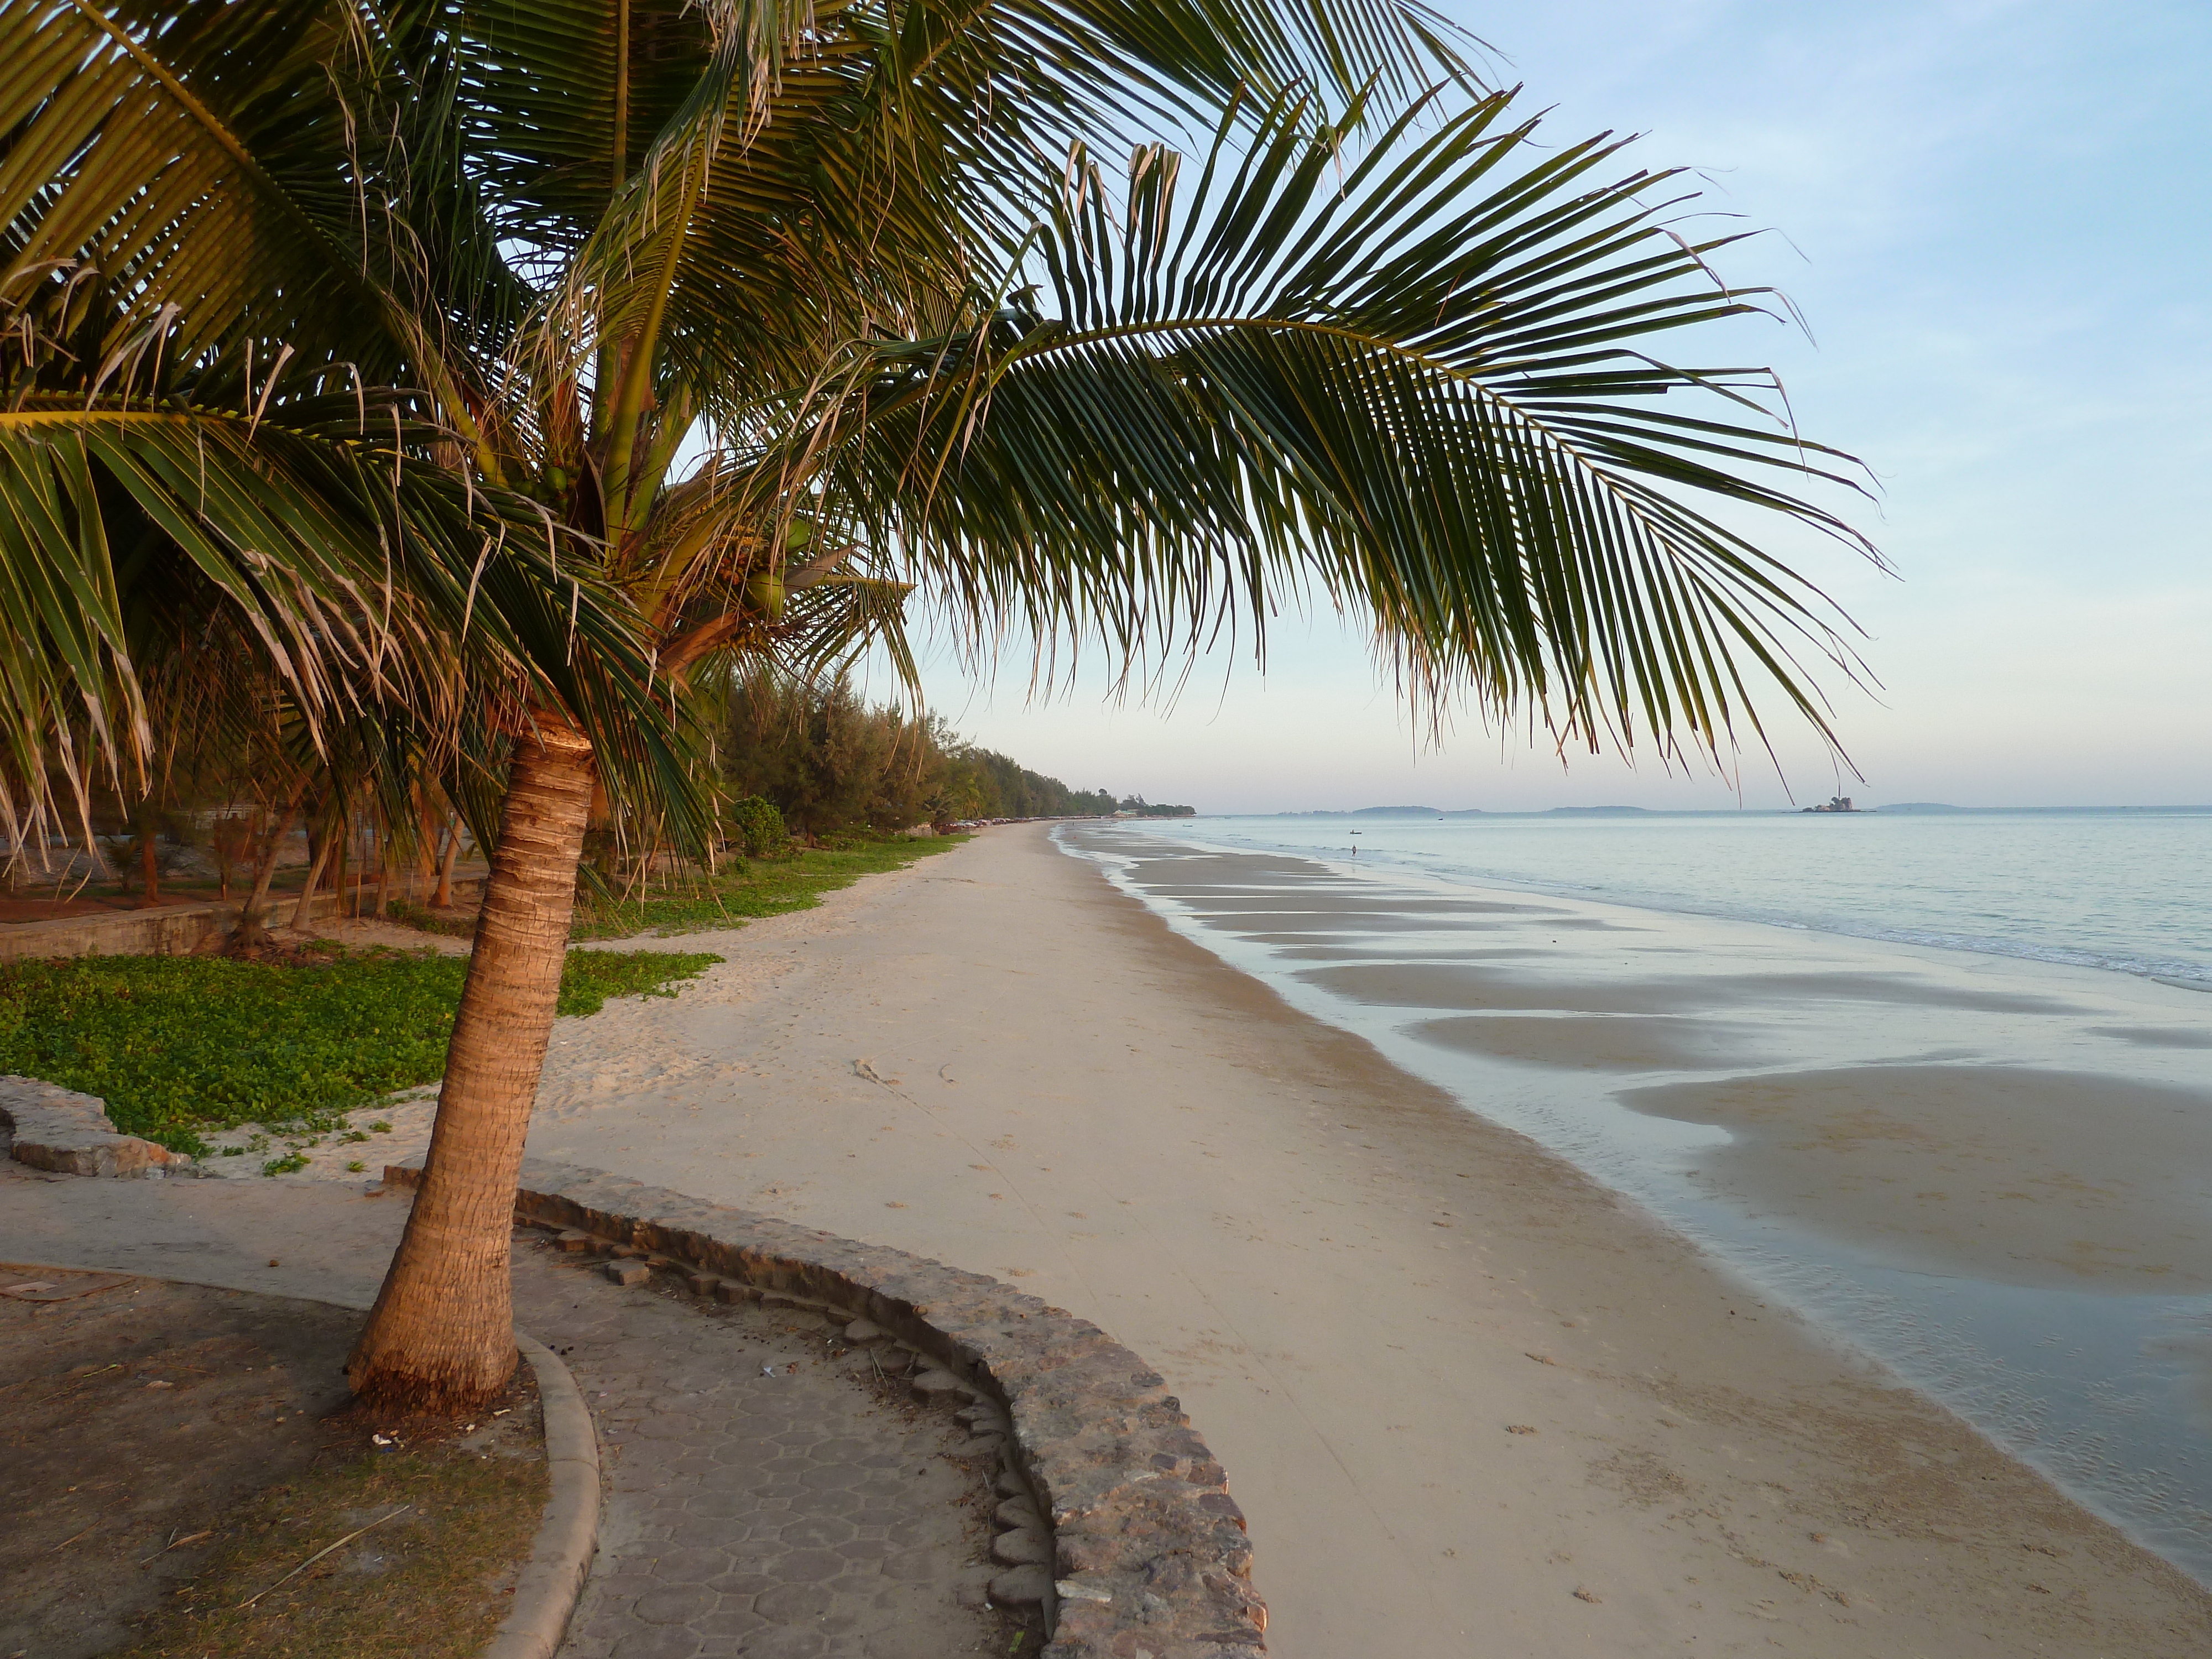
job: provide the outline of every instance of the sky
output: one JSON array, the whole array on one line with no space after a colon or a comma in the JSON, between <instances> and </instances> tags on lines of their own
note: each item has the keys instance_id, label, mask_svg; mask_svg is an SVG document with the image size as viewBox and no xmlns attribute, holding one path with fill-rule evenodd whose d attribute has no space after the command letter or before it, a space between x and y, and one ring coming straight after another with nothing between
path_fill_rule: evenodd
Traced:
<instances>
[{"instance_id":1,"label":"sky","mask_svg":"<svg viewBox=\"0 0 2212 1659\"><path fill-rule=\"evenodd\" d=\"M1492 78L1517 84L1562 141L1603 130L1640 133L1639 163L1694 167L1712 207L1772 232L1726 251L1723 275L1785 290L1810 333L1753 318L1716 325L1696 359L1774 365L1804 433L1864 459L1879 494L1853 513L1895 568L1887 576L1809 535L1769 540L1856 617L1878 690L1835 682L1836 726L1862 780L1782 714L1775 751L1686 771L1557 750L1467 716L1431 743L1376 670L1356 618L1291 618L1272 637L1264 675L1238 650L1203 657L1173 695L1115 697L1101 657L1056 697L1034 698L1025 651L978 677L940 642L925 648L925 695L966 736L1067 782L1228 813L1404 804L1510 811L1606 803L1680 809L1799 805L1842 790L1866 803L1936 800L1977 806L2212 803L2212 6L2203 0L1603 0L1508 8L1444 0L1443 9L1496 48Z\"/></svg>"}]
</instances>

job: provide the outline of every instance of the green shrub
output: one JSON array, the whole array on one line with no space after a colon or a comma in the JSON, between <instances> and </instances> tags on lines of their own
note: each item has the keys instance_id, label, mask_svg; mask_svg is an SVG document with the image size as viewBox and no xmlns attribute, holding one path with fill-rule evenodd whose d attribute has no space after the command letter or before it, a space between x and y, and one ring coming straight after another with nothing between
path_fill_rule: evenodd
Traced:
<instances>
[{"instance_id":1,"label":"green shrub","mask_svg":"<svg viewBox=\"0 0 2212 1659\"><path fill-rule=\"evenodd\" d=\"M730 809L729 820L733 834L748 857L767 858L788 850L788 834L781 810L773 803L756 794L737 801Z\"/></svg>"}]
</instances>

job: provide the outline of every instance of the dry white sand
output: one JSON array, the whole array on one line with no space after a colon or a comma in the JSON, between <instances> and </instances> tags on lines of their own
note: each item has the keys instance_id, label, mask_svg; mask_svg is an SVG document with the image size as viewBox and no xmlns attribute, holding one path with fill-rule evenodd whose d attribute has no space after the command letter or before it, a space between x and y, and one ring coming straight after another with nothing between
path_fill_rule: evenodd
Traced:
<instances>
[{"instance_id":1,"label":"dry white sand","mask_svg":"<svg viewBox=\"0 0 2212 1659\"><path fill-rule=\"evenodd\" d=\"M1192 945L1025 827L830 896L823 908L682 941L731 957L673 1000L631 1003L559 1028L531 1149L1000 1274L1101 1323L1163 1370L1224 1462L1250 1524L1280 1659L1664 1653L2181 1655L2212 1649L2212 1598L1943 1413L1759 1303L1682 1240L1524 1139L1482 1121ZM1672 1040L1651 1025L1623 1042Z\"/></svg>"}]
</instances>

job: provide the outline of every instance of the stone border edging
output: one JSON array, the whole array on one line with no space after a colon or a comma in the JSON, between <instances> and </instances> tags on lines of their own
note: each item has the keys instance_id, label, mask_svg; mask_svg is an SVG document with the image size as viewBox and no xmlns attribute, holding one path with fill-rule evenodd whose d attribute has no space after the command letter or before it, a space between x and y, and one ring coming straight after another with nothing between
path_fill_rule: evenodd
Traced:
<instances>
[{"instance_id":1,"label":"stone border edging","mask_svg":"<svg viewBox=\"0 0 2212 1659\"><path fill-rule=\"evenodd\" d=\"M7 1073L0 1076L0 1132L3 1132L9 1154L16 1161L52 1173L124 1178L163 1174L172 1164L185 1169L193 1160L152 1142L118 1133L106 1112L106 1101L35 1079Z\"/></svg>"},{"instance_id":2,"label":"stone border edging","mask_svg":"<svg viewBox=\"0 0 2212 1659\"><path fill-rule=\"evenodd\" d=\"M515 1585L514 1607L481 1659L551 1659L563 1641L596 1553L601 1498L600 1469L595 1429L588 1409L569 1370L549 1347L517 1331L516 1344L534 1370L542 1408L544 1447L550 1480L547 1500L532 1554Z\"/></svg>"},{"instance_id":3,"label":"stone border edging","mask_svg":"<svg viewBox=\"0 0 2212 1659\"><path fill-rule=\"evenodd\" d=\"M1055 1572L1044 1608L1052 1633L1042 1659L1261 1659L1267 1608L1250 1583L1252 1553L1242 1511L1227 1492L1225 1474L1155 1371L1093 1324L986 1276L578 1166L526 1160L515 1204L521 1219L591 1232L750 1286L817 1299L872 1322L1006 1408L1013 1426L1009 1460L1052 1528ZM411 1188L420 1181L420 1158L386 1166L390 1185Z\"/></svg>"}]
</instances>

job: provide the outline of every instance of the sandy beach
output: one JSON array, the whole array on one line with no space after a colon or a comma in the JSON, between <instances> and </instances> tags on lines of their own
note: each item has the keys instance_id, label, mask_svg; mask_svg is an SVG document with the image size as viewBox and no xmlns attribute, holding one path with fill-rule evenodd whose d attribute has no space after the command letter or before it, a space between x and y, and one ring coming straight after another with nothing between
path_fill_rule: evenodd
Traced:
<instances>
[{"instance_id":1,"label":"sandy beach","mask_svg":"<svg viewBox=\"0 0 2212 1659\"><path fill-rule=\"evenodd\" d=\"M1250 1523L1279 1656L1656 1653L2184 1655L2212 1644L2212 1596L1936 1407L1760 1297L1645 1212L1191 943L1034 827L1015 828L828 898L821 909L684 941L731 958L678 997L560 1028L530 1149L1000 1274L1103 1325L1161 1368L1224 1459ZM1659 1024L1607 1034L1626 1045L1775 1042L1748 1018L1739 1033ZM1486 1008L1547 949L1501 928ZM1335 944L1323 904L1289 944L1325 965ZM1509 1007L1498 1043L1557 1042ZM1655 1097L1643 1110L1711 1121L1711 1103ZM1509 909L1466 912L1468 924L1526 921ZM1474 1019L1465 998L1437 1005L1440 1021ZM1669 1018L1646 994L1626 1017Z\"/></svg>"}]
</instances>

